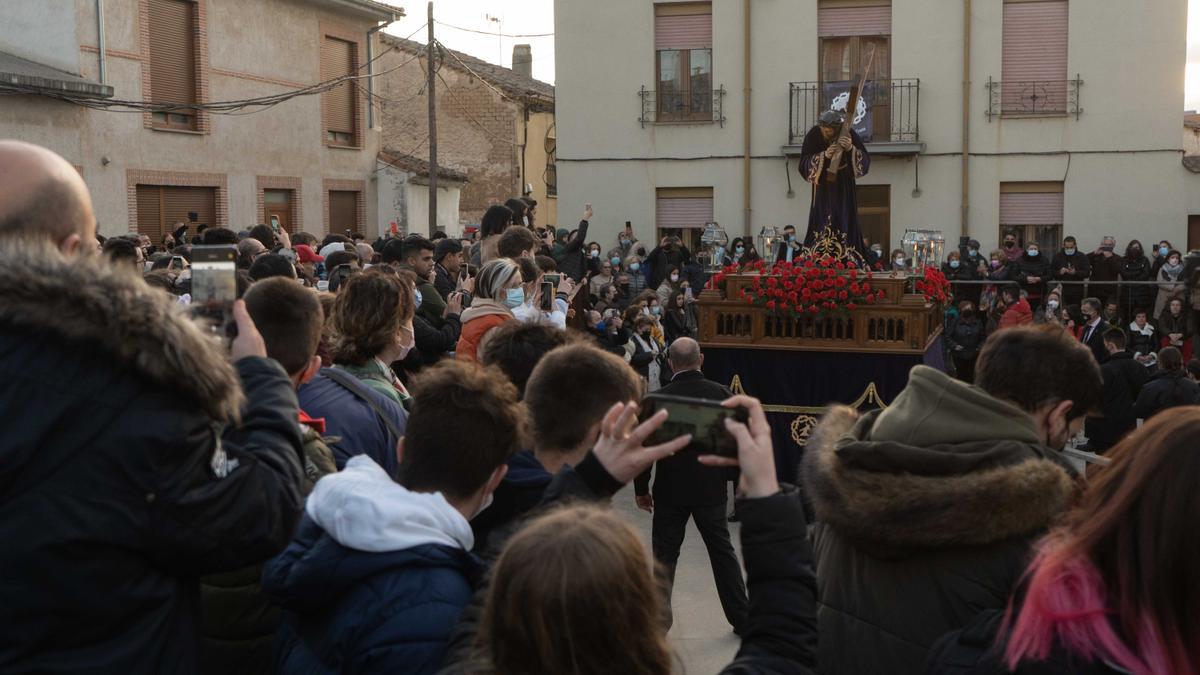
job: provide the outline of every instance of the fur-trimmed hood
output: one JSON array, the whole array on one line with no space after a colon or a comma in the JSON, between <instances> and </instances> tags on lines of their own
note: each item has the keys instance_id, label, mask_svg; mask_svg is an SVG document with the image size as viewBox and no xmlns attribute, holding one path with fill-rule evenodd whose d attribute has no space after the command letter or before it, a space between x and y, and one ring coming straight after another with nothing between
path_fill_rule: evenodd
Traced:
<instances>
[{"instance_id":1,"label":"fur-trimmed hood","mask_svg":"<svg viewBox=\"0 0 1200 675\"><path fill-rule=\"evenodd\" d=\"M171 297L147 286L130 271L114 268L98 255L82 255L69 260L50 244L4 238L0 243L0 328L7 330L15 329L72 343L77 348L100 352L124 368L133 370L151 382L170 390L192 395L195 405L218 421L237 421L243 399L240 382L228 358Z\"/></svg>"},{"instance_id":2,"label":"fur-trimmed hood","mask_svg":"<svg viewBox=\"0 0 1200 675\"><path fill-rule=\"evenodd\" d=\"M889 409L860 415L846 406L832 407L808 441L802 476L818 520L832 526L857 546L880 555L900 555L912 549L981 545L1046 529L1071 503L1077 491L1071 471L1058 454L1040 444L1031 418L1021 410L932 369L920 366L912 370L909 384Z\"/></svg>"}]
</instances>

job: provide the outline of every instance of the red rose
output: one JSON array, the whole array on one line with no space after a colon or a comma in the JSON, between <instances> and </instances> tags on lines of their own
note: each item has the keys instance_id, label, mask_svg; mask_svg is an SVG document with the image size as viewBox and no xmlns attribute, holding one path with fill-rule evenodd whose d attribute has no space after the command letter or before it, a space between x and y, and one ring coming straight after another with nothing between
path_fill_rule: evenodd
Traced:
<instances>
[{"instance_id":1,"label":"red rose","mask_svg":"<svg viewBox=\"0 0 1200 675\"><path fill-rule=\"evenodd\" d=\"M851 270L848 276L851 280L855 280L858 279L859 274L857 270L853 268L851 268Z\"/></svg>"},{"instance_id":2,"label":"red rose","mask_svg":"<svg viewBox=\"0 0 1200 675\"><path fill-rule=\"evenodd\" d=\"M771 310L774 310L776 307L776 302L773 300L771 300L766 303L766 307Z\"/></svg>"},{"instance_id":3,"label":"red rose","mask_svg":"<svg viewBox=\"0 0 1200 675\"><path fill-rule=\"evenodd\" d=\"M855 294L861 293L861 286L857 283L852 283L850 286L850 291Z\"/></svg>"},{"instance_id":4,"label":"red rose","mask_svg":"<svg viewBox=\"0 0 1200 675\"><path fill-rule=\"evenodd\" d=\"M852 311L856 309L857 307L856 303L851 302L846 305L847 309L851 310Z\"/></svg>"},{"instance_id":5,"label":"red rose","mask_svg":"<svg viewBox=\"0 0 1200 675\"><path fill-rule=\"evenodd\" d=\"M837 271L833 269L828 269L824 272L826 277L831 279L836 277L837 275Z\"/></svg>"},{"instance_id":6,"label":"red rose","mask_svg":"<svg viewBox=\"0 0 1200 675\"><path fill-rule=\"evenodd\" d=\"M802 297L806 299L811 298L812 294L812 290L806 287L801 290Z\"/></svg>"},{"instance_id":7,"label":"red rose","mask_svg":"<svg viewBox=\"0 0 1200 675\"><path fill-rule=\"evenodd\" d=\"M848 283L846 279L842 277L837 277L834 281L834 285L838 288L844 288Z\"/></svg>"},{"instance_id":8,"label":"red rose","mask_svg":"<svg viewBox=\"0 0 1200 675\"><path fill-rule=\"evenodd\" d=\"M875 296L871 295L868 295L865 299L868 305L869 304L875 304Z\"/></svg>"},{"instance_id":9,"label":"red rose","mask_svg":"<svg viewBox=\"0 0 1200 675\"><path fill-rule=\"evenodd\" d=\"M845 300L849 297L847 292L843 290L838 293L838 298L841 300Z\"/></svg>"},{"instance_id":10,"label":"red rose","mask_svg":"<svg viewBox=\"0 0 1200 675\"><path fill-rule=\"evenodd\" d=\"M754 303L754 299L749 296L745 296L745 300L747 304L752 304Z\"/></svg>"},{"instance_id":11,"label":"red rose","mask_svg":"<svg viewBox=\"0 0 1200 675\"><path fill-rule=\"evenodd\" d=\"M841 270L846 269L846 265L840 261L835 264L836 269Z\"/></svg>"}]
</instances>

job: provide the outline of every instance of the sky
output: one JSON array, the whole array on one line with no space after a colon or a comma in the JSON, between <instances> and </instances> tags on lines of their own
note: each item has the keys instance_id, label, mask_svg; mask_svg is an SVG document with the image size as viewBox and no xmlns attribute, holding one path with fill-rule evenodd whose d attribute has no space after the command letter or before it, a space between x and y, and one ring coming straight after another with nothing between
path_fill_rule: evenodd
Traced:
<instances>
[{"instance_id":1,"label":"sky","mask_svg":"<svg viewBox=\"0 0 1200 675\"><path fill-rule=\"evenodd\" d=\"M458 27L509 35L554 33L553 0L438 0L435 4L435 20ZM513 44L527 43L532 46L534 78L551 83L555 81L553 36L521 38L484 35L462 31L445 25L435 24L435 36L446 46L510 68ZM1185 98L1185 109L1200 110L1200 0L1189 0L1188 35ZM402 5L409 15L386 30L404 38L417 31L411 38L425 44L426 3L388 0L391 4ZM571 0L581 2L599 0Z\"/></svg>"}]
</instances>

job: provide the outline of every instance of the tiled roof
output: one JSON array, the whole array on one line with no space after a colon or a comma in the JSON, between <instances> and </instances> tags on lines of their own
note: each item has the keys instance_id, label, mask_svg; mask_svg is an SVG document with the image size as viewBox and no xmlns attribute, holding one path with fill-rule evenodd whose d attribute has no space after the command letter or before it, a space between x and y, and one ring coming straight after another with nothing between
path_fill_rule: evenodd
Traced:
<instances>
[{"instance_id":1,"label":"tiled roof","mask_svg":"<svg viewBox=\"0 0 1200 675\"><path fill-rule=\"evenodd\" d=\"M1185 114L1184 119L1184 126L1188 128L1200 129L1200 114L1191 113L1193 114Z\"/></svg>"},{"instance_id":2,"label":"tiled roof","mask_svg":"<svg viewBox=\"0 0 1200 675\"><path fill-rule=\"evenodd\" d=\"M1200 174L1200 156L1183 156L1182 161L1185 168L1194 173Z\"/></svg>"},{"instance_id":3,"label":"tiled roof","mask_svg":"<svg viewBox=\"0 0 1200 675\"><path fill-rule=\"evenodd\" d=\"M429 177L429 164L426 160L410 155L403 154L392 150L385 149L378 152L377 159L384 163L406 172L425 177ZM437 175L441 179L465 183L469 180L467 174L459 170L444 166L439 164Z\"/></svg>"},{"instance_id":4,"label":"tiled roof","mask_svg":"<svg viewBox=\"0 0 1200 675\"><path fill-rule=\"evenodd\" d=\"M59 70L50 66L0 51L0 86L7 85L26 91L30 89L60 94L83 94L94 97L112 97L113 87Z\"/></svg>"},{"instance_id":5,"label":"tiled roof","mask_svg":"<svg viewBox=\"0 0 1200 675\"><path fill-rule=\"evenodd\" d=\"M490 63L456 50L449 50L473 72L512 96L521 97L531 96L543 99L551 103L554 98L554 86L536 79L518 74L510 69ZM384 43L393 45L410 53L425 52L426 44L386 34L380 34ZM444 60L444 65L466 73L465 68L451 56Z\"/></svg>"}]
</instances>

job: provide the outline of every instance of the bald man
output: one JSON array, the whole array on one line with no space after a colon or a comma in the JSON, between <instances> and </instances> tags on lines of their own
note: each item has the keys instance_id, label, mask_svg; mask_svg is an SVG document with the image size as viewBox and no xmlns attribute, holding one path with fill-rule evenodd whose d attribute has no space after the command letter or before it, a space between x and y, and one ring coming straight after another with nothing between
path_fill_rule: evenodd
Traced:
<instances>
[{"instance_id":1,"label":"bald man","mask_svg":"<svg viewBox=\"0 0 1200 675\"><path fill-rule=\"evenodd\" d=\"M50 241L66 255L95 251L96 224L89 192L82 178L74 167L60 156L45 148L16 140L0 140L0 238L17 237Z\"/></svg>"},{"instance_id":2,"label":"bald man","mask_svg":"<svg viewBox=\"0 0 1200 675\"><path fill-rule=\"evenodd\" d=\"M730 540L726 516L727 474L723 468L703 466L697 460L698 450L686 448L678 453L659 462L635 479L635 499L638 507L653 514L652 531L652 550L667 572L668 598L689 517L694 521L708 551L719 598L725 615L735 632L740 634L748 612L747 593L740 566ZM671 383L659 390L658 394L721 401L734 395L726 386L706 379L701 370L704 358L699 344L692 338L677 338L668 350L668 362L674 374ZM650 485L653 473L653 494Z\"/></svg>"},{"instance_id":3,"label":"bald man","mask_svg":"<svg viewBox=\"0 0 1200 675\"><path fill-rule=\"evenodd\" d=\"M234 308L239 333L228 353L161 292L95 254L95 223L87 191L72 165L48 150L16 141L0 141L0 409L6 414L0 442L0 672L196 673L198 669L199 574L242 568L275 555L288 541L303 505L300 432L295 390L283 367L266 357L262 339L240 301Z\"/></svg>"}]
</instances>

